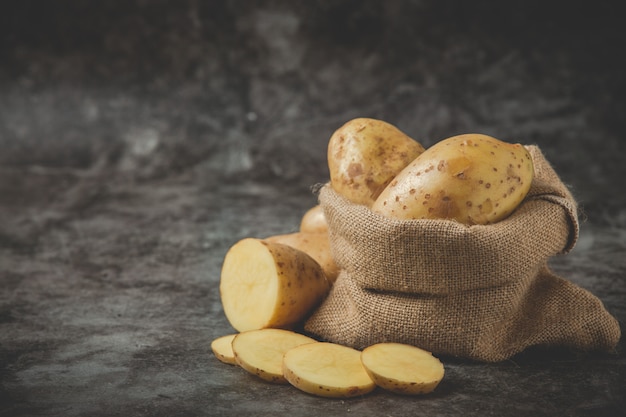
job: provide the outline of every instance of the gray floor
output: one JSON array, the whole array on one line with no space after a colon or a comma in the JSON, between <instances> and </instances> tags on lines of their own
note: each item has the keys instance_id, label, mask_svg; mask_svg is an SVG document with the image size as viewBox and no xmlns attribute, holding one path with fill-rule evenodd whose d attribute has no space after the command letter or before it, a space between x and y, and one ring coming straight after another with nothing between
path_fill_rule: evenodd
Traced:
<instances>
[{"instance_id":1,"label":"gray floor","mask_svg":"<svg viewBox=\"0 0 626 417\"><path fill-rule=\"evenodd\" d=\"M566 19L559 8L528 1L520 10L496 2L478 1L454 7L433 1L395 3L361 2L210 2L116 1L83 6L81 1L7 3L0 24L0 416L161 416L250 415L625 416L626 369L622 340L615 355L576 352L559 348L531 350L502 363L488 364L443 357L447 376L431 396L403 397L379 391L362 398L331 400L306 395L289 386L274 386L216 360L210 352L210 340L233 331L222 312L218 289L221 263L228 248L242 237L261 237L297 230L301 215L316 202L310 186L327 180L325 147L332 132L351 117L366 116L387 120L427 146L456 133L483 132L505 140L539 145L581 205L581 237L574 251L549 262L557 273L595 294L622 324L626 318L626 198L624 194L624 68L618 47L624 39L612 10L573 8Z\"/></svg>"}]
</instances>

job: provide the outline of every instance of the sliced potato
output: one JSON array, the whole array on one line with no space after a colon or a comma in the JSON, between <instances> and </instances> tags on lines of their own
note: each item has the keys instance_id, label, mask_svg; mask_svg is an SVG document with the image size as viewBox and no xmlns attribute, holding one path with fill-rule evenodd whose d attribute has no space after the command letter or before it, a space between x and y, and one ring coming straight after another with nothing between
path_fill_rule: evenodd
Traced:
<instances>
[{"instance_id":1,"label":"sliced potato","mask_svg":"<svg viewBox=\"0 0 626 417\"><path fill-rule=\"evenodd\" d=\"M300 232L309 233L326 233L328 230L328 226L323 209L320 205L316 205L308 210L303 216L301 220L300 227Z\"/></svg>"},{"instance_id":2,"label":"sliced potato","mask_svg":"<svg viewBox=\"0 0 626 417\"><path fill-rule=\"evenodd\" d=\"M327 232L316 233L300 232L272 236L265 239L267 241L281 243L287 245L304 252L313 258L322 268L327 278L331 284L335 281L339 273L339 269L333 258L331 253L329 236Z\"/></svg>"},{"instance_id":3,"label":"sliced potato","mask_svg":"<svg viewBox=\"0 0 626 417\"><path fill-rule=\"evenodd\" d=\"M236 364L234 355L231 344L236 334L230 334L223 336L219 337L212 341L211 348L215 356L222 362L229 364Z\"/></svg>"},{"instance_id":4,"label":"sliced potato","mask_svg":"<svg viewBox=\"0 0 626 417\"><path fill-rule=\"evenodd\" d=\"M231 325L240 332L270 327L277 328L290 328L301 322L319 304L329 291L330 285L321 267L312 257L301 251L283 244L252 238L247 238L238 242L230 248L225 257L222 268L220 286L220 293L224 312Z\"/></svg>"},{"instance_id":5,"label":"sliced potato","mask_svg":"<svg viewBox=\"0 0 626 417\"><path fill-rule=\"evenodd\" d=\"M361 360L365 369L374 382L382 388L396 393L409 395L430 393L435 389L444 376L444 368L441 362L429 352L411 345L396 343L379 343L365 348L361 354Z\"/></svg>"},{"instance_id":6,"label":"sliced potato","mask_svg":"<svg viewBox=\"0 0 626 417\"><path fill-rule=\"evenodd\" d=\"M369 393L374 390L376 386L361 363L360 351L341 345L325 342L302 345L294 348L286 352L283 358L283 373L288 382L302 391L318 396L340 398L352 397Z\"/></svg>"},{"instance_id":7,"label":"sliced potato","mask_svg":"<svg viewBox=\"0 0 626 417\"><path fill-rule=\"evenodd\" d=\"M244 369L260 378L269 382L281 384L286 384L287 382L283 375L282 365L283 355L289 350L299 345L316 342L316 340L301 334L292 331L280 329L261 329L240 333L232 340L232 347L236 363Z\"/></svg>"}]
</instances>

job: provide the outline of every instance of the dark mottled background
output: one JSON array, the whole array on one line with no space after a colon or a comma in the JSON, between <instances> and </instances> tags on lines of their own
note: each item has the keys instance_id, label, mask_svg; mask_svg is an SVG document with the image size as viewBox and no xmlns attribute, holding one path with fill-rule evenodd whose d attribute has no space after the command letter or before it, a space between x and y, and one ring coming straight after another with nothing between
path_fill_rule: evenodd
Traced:
<instances>
[{"instance_id":1,"label":"dark mottled background","mask_svg":"<svg viewBox=\"0 0 626 417\"><path fill-rule=\"evenodd\" d=\"M2 1L0 15L0 415L110 416L239 415L308 415L356 413L360 415L408 415L417 410L433 415L623 416L626 373L622 341L617 357L569 352L526 354L504 363L489 365L448 360L446 378L434 396L412 399L382 393L348 401L327 401L265 383L216 361L208 349L211 339L232 331L224 317L217 290L221 262L227 249L240 238L295 231L302 213L316 201L310 185L327 180L326 145L332 132L351 117L375 117L391 122L426 146L458 133L481 132L509 141L539 145L581 204L581 238L575 251L552 262L555 271L596 294L622 323L626 320L626 198L623 190L626 119L625 30L616 5L602 2L494 1L199 1L130 0L126 1Z\"/></svg>"}]
</instances>

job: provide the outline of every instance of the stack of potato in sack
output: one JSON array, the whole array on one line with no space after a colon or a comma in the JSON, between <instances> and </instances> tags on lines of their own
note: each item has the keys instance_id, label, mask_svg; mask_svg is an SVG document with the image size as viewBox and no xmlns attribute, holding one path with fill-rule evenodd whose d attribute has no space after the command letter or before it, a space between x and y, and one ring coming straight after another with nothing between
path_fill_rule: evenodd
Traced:
<instances>
[{"instance_id":1,"label":"stack of potato in sack","mask_svg":"<svg viewBox=\"0 0 626 417\"><path fill-rule=\"evenodd\" d=\"M328 143L329 182L316 188L320 203L303 215L300 231L279 236L244 239L232 246L224 258L220 287L225 316L238 332L216 340L213 349L218 357L264 377L264 359L272 357L273 376L263 379L292 384L303 391L322 396L341 397L364 394L378 387L406 394L431 393L445 375L439 356L451 356L486 362L500 362L532 346L563 347L584 351L615 351L621 335L619 324L594 294L555 274L548 266L549 258L569 252L577 241L579 229L576 201L537 146L510 143L482 134L464 134L441 140L427 149L388 122L360 117L350 121L334 132ZM246 359L250 355L259 358L252 367Z\"/></svg>"}]
</instances>

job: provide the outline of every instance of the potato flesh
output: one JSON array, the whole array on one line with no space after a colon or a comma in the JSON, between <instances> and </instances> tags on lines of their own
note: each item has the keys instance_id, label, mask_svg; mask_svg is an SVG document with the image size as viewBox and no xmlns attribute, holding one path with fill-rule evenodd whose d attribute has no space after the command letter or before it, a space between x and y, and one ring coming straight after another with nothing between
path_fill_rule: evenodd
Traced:
<instances>
[{"instance_id":1,"label":"potato flesh","mask_svg":"<svg viewBox=\"0 0 626 417\"><path fill-rule=\"evenodd\" d=\"M305 392L322 397L346 398L366 394L374 390L376 386L361 363L359 351L342 345L324 342L319 342L312 344L302 345L286 352L283 358L283 373L288 382L297 388Z\"/></svg>"},{"instance_id":2,"label":"potato flesh","mask_svg":"<svg viewBox=\"0 0 626 417\"><path fill-rule=\"evenodd\" d=\"M241 332L269 327L288 328L300 322L325 296L329 290L329 283L321 267L315 260L305 253L289 246L253 238L247 238L238 242L230 248L224 259L220 284L220 293L224 312L232 327Z\"/></svg>"},{"instance_id":3,"label":"potato flesh","mask_svg":"<svg viewBox=\"0 0 626 417\"><path fill-rule=\"evenodd\" d=\"M331 185L334 190L352 202L370 207L384 188L403 168L424 151L423 146L392 125L381 120L365 118L357 118L348 122L334 132L329 141L327 155Z\"/></svg>"},{"instance_id":4,"label":"potato flesh","mask_svg":"<svg viewBox=\"0 0 626 417\"><path fill-rule=\"evenodd\" d=\"M211 344L211 348L215 356L222 362L229 364L236 364L234 353L232 349L232 342L236 335L237 334L229 334L217 338L213 340Z\"/></svg>"},{"instance_id":5,"label":"potato flesh","mask_svg":"<svg viewBox=\"0 0 626 417\"><path fill-rule=\"evenodd\" d=\"M444 376L444 368L441 362L429 352L411 345L396 343L380 343L365 348L361 354L361 360L368 374L376 384L382 388L401 394L413 395L430 393L435 389Z\"/></svg>"},{"instance_id":6,"label":"potato flesh","mask_svg":"<svg viewBox=\"0 0 626 417\"><path fill-rule=\"evenodd\" d=\"M271 253L255 239L246 239L234 245L228 252L225 257L222 269L220 286L221 298L225 314L232 326L239 332L266 327L270 324L275 313L275 307L278 302L279 293L278 289L279 283L275 260Z\"/></svg>"},{"instance_id":7,"label":"potato flesh","mask_svg":"<svg viewBox=\"0 0 626 417\"><path fill-rule=\"evenodd\" d=\"M372 206L373 211L388 217L398 219L451 219L466 224L490 224L506 218L524 199L530 188L534 174L532 159L523 145L507 143L486 135L474 134L466 134L446 139L432 146L412 162L386 187Z\"/></svg>"},{"instance_id":8,"label":"potato flesh","mask_svg":"<svg viewBox=\"0 0 626 417\"><path fill-rule=\"evenodd\" d=\"M327 232L317 233L295 232L293 233L272 236L265 239L267 241L281 243L292 247L306 253L314 259L322 268L327 278L331 284L335 281L339 273L339 269L335 262L331 252L329 236Z\"/></svg>"},{"instance_id":9,"label":"potato flesh","mask_svg":"<svg viewBox=\"0 0 626 417\"><path fill-rule=\"evenodd\" d=\"M266 381L279 384L286 384L287 382L283 375L282 362L284 354L291 349L304 344L317 342L316 340L301 334L286 330L278 329L262 329L244 332L237 335L232 342L232 348L235 358L237 364L247 371Z\"/></svg>"}]
</instances>

